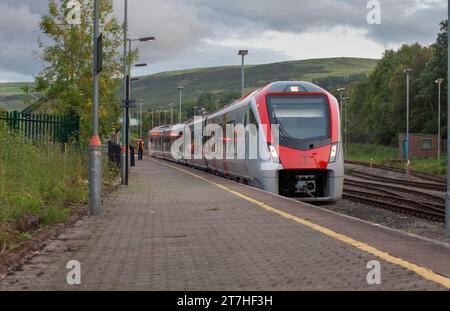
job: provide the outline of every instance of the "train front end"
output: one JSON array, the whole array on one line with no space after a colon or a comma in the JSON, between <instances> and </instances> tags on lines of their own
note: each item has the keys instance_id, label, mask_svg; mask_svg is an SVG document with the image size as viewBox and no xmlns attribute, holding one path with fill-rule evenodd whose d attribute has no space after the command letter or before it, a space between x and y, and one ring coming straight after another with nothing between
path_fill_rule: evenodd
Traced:
<instances>
[{"instance_id":1,"label":"train front end","mask_svg":"<svg viewBox=\"0 0 450 311\"><path fill-rule=\"evenodd\" d=\"M265 185L281 195L300 198L305 201L336 201L342 198L344 174L344 163L340 127L339 106L335 97L321 88L311 83L305 82L277 82L271 84L256 96L262 124L267 124L271 129L271 135L266 136L270 151L274 154L273 161L278 162L278 167L275 173L275 180L267 180L271 184ZM274 133L278 133L275 141Z\"/></svg>"}]
</instances>

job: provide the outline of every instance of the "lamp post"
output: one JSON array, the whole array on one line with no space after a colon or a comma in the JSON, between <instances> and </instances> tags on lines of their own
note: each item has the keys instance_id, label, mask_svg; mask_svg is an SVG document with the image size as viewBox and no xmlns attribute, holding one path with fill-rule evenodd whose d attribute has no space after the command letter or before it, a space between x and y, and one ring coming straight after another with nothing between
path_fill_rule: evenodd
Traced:
<instances>
[{"instance_id":1,"label":"lamp post","mask_svg":"<svg viewBox=\"0 0 450 311\"><path fill-rule=\"evenodd\" d=\"M450 201L449 203L450 197L450 96L447 96L448 100L447 107L447 186L445 198L445 227L444 225L446 235L450 237ZM449 75L450 71L450 54L448 54L448 63L447 74ZM448 89L450 91L450 80L448 75L447 77ZM450 51L450 40L447 40L447 47ZM450 16L450 6L448 6L448 13Z\"/></svg>"},{"instance_id":2,"label":"lamp post","mask_svg":"<svg viewBox=\"0 0 450 311\"><path fill-rule=\"evenodd\" d=\"M219 110L219 105L220 101L217 99L216 101L215 99L216 109L217 110Z\"/></svg>"},{"instance_id":3,"label":"lamp post","mask_svg":"<svg viewBox=\"0 0 450 311\"><path fill-rule=\"evenodd\" d=\"M130 77L130 91L129 93L131 97L131 83L137 81L138 81L141 79L138 77ZM139 134L139 128L136 124L136 134L138 138L140 137ZM130 118L133 119L132 111L130 111ZM136 111L136 120L137 118L138 113ZM140 103L140 100L139 101ZM131 105L130 106L131 108Z\"/></svg>"},{"instance_id":4,"label":"lamp post","mask_svg":"<svg viewBox=\"0 0 450 311\"><path fill-rule=\"evenodd\" d=\"M182 91L184 88L184 86L183 85L179 85L177 88L179 91L179 123L183 122L182 121L182 109L181 111L182 107Z\"/></svg>"},{"instance_id":5,"label":"lamp post","mask_svg":"<svg viewBox=\"0 0 450 311\"><path fill-rule=\"evenodd\" d=\"M153 129L154 125L153 127L153 110L150 110L151 113L152 125L151 129Z\"/></svg>"},{"instance_id":6,"label":"lamp post","mask_svg":"<svg viewBox=\"0 0 450 311\"><path fill-rule=\"evenodd\" d=\"M407 88L406 113L406 151L404 147L405 152L406 166L406 173L409 178L410 155L409 152L410 146L409 121L409 114L410 94L410 73L412 72L412 68L408 68L403 71L406 75L407 84Z\"/></svg>"},{"instance_id":7,"label":"lamp post","mask_svg":"<svg viewBox=\"0 0 450 311\"><path fill-rule=\"evenodd\" d=\"M248 50L239 50L238 55L240 55L242 58L242 71L241 84L242 96L244 96L245 82L244 83L245 78L244 69L244 59L247 54L248 56Z\"/></svg>"},{"instance_id":8,"label":"lamp post","mask_svg":"<svg viewBox=\"0 0 450 311\"><path fill-rule=\"evenodd\" d=\"M344 108L344 117L345 121L344 130L344 153L345 157L347 155L348 145L348 102L350 98L351 97L344 97L343 99L343 103L345 103Z\"/></svg>"},{"instance_id":9,"label":"lamp post","mask_svg":"<svg viewBox=\"0 0 450 311\"><path fill-rule=\"evenodd\" d=\"M98 215L101 211L101 197L102 175L102 147L99 135L98 115L99 101L99 81L98 76L101 70L101 66L99 57L102 51L100 50L99 41L101 37L99 31L100 0L94 0L94 30L93 43L94 47L93 56L93 125L92 136L89 148L89 207L91 215Z\"/></svg>"},{"instance_id":10,"label":"lamp post","mask_svg":"<svg viewBox=\"0 0 450 311\"><path fill-rule=\"evenodd\" d=\"M440 123L441 119L440 120L441 112L441 84L443 83L444 79L440 78L435 81L436 84L438 84L438 140L437 145L438 149L437 153L437 158L438 164L440 163L440 159L441 143L441 127Z\"/></svg>"},{"instance_id":11,"label":"lamp post","mask_svg":"<svg viewBox=\"0 0 450 311\"><path fill-rule=\"evenodd\" d=\"M124 28L123 57L123 101L122 124L121 161L121 184L124 185L126 184L126 171L127 163L126 156L127 152L126 145L126 131L125 126L126 122L125 120L126 116L127 94L128 89L127 66L127 44L128 22L128 0L124 0Z\"/></svg>"},{"instance_id":12,"label":"lamp post","mask_svg":"<svg viewBox=\"0 0 450 311\"><path fill-rule=\"evenodd\" d=\"M343 92L347 89L343 88L339 88L336 90L340 93L339 110L339 114L341 125L341 130L342 132L343 124ZM342 138L342 133L341 135L341 140Z\"/></svg>"},{"instance_id":13,"label":"lamp post","mask_svg":"<svg viewBox=\"0 0 450 311\"><path fill-rule=\"evenodd\" d=\"M139 38L135 39L127 38L127 33L125 36L125 57L126 75L125 82L126 80L125 103L125 157L124 180L124 184L128 186L129 164L129 132L130 122L129 118L131 103L131 66L126 66L127 53L126 52L126 43L128 43L128 52L131 52L132 48L132 42L139 41L141 42L154 41L155 37L152 36ZM136 67L144 67L148 65L145 63L139 63L134 65Z\"/></svg>"},{"instance_id":14,"label":"lamp post","mask_svg":"<svg viewBox=\"0 0 450 311\"><path fill-rule=\"evenodd\" d=\"M129 66L127 75L126 76L126 81L125 104L125 159L125 168L124 173L125 177L124 184L128 186L129 168L130 161L129 156L129 145L130 123L130 109L132 101L131 98L131 66ZM148 65L145 63L134 64L137 67L144 67ZM131 43L129 47L131 51Z\"/></svg>"},{"instance_id":15,"label":"lamp post","mask_svg":"<svg viewBox=\"0 0 450 311\"><path fill-rule=\"evenodd\" d=\"M171 124L173 124L173 107L174 103L171 103L169 104L170 108L170 112L171 116L170 121L171 119Z\"/></svg>"},{"instance_id":16,"label":"lamp post","mask_svg":"<svg viewBox=\"0 0 450 311\"><path fill-rule=\"evenodd\" d=\"M124 25L123 30L124 34L123 49L123 79L124 89L123 100L124 104L122 118L122 136L121 159L121 185L128 185L128 161L129 129L129 119L130 89L130 70L127 64L128 53L131 49L131 42L136 41L152 41L156 39L153 37L144 37L137 39L128 39L128 0L124 0ZM130 49L128 52L127 50L127 42Z\"/></svg>"},{"instance_id":17,"label":"lamp post","mask_svg":"<svg viewBox=\"0 0 450 311\"><path fill-rule=\"evenodd\" d=\"M343 88L338 88L337 90L340 94L340 103L339 101L340 107L340 117L342 121L342 117L343 103L343 92L347 89Z\"/></svg>"},{"instance_id":18,"label":"lamp post","mask_svg":"<svg viewBox=\"0 0 450 311\"><path fill-rule=\"evenodd\" d=\"M143 111L142 109L144 100L142 99L139 100L140 108L139 125L139 139L142 139L142 125Z\"/></svg>"}]
</instances>

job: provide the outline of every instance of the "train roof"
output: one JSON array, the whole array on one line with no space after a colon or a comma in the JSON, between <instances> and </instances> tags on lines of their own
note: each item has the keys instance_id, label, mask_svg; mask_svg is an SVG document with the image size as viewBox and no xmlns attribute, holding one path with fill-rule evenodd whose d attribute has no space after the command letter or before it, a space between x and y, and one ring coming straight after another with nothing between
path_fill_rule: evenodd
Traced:
<instances>
[{"instance_id":1,"label":"train roof","mask_svg":"<svg viewBox=\"0 0 450 311\"><path fill-rule=\"evenodd\" d=\"M315 92L313 93L320 92L326 92L324 89L310 82L304 81L278 81L280 82L275 82L271 83L267 86L268 90L268 92L274 93L283 92Z\"/></svg>"},{"instance_id":2,"label":"train roof","mask_svg":"<svg viewBox=\"0 0 450 311\"><path fill-rule=\"evenodd\" d=\"M185 124L186 123L182 123L178 124L172 125L159 126L154 128L149 131L150 134L155 133L166 133L170 132L171 133L181 131L183 131Z\"/></svg>"},{"instance_id":3,"label":"train roof","mask_svg":"<svg viewBox=\"0 0 450 311\"><path fill-rule=\"evenodd\" d=\"M170 127L168 126L160 126L156 127L150 130L149 132L151 133L158 132L162 132L168 129Z\"/></svg>"}]
</instances>

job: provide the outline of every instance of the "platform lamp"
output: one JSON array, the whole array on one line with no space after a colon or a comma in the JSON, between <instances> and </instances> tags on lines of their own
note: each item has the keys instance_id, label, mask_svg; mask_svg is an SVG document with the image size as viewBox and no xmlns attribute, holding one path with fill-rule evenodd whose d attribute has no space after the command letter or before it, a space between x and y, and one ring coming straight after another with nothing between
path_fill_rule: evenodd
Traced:
<instances>
[{"instance_id":1,"label":"platform lamp","mask_svg":"<svg viewBox=\"0 0 450 311\"><path fill-rule=\"evenodd\" d=\"M131 70L130 67L128 73L126 76L126 81L125 104L125 173L124 171L125 177L124 184L128 186L129 169L130 159L128 149L129 151L130 129L130 110L132 101L131 98ZM144 67L148 65L145 63L134 64L135 67ZM130 43L129 47L131 51L131 42L132 40L128 39Z\"/></svg>"},{"instance_id":2,"label":"platform lamp","mask_svg":"<svg viewBox=\"0 0 450 311\"><path fill-rule=\"evenodd\" d=\"M445 200L445 227L444 225L446 235L450 237L450 201L449 203L450 197L450 142L449 144L450 138L450 96L447 96L447 102L448 100L447 107L447 186ZM450 81L449 77L450 71L450 54L447 53L447 78L448 90L450 90ZM447 40L447 49L450 50L450 40ZM448 7L448 13L450 16L450 4Z\"/></svg>"},{"instance_id":3,"label":"platform lamp","mask_svg":"<svg viewBox=\"0 0 450 311\"><path fill-rule=\"evenodd\" d=\"M410 95L410 74L413 70L410 68L408 68L403 71L406 75L407 96L405 97L407 98L406 103L406 149L404 148L405 152L406 168L406 174L409 178L410 156L409 152L410 146L409 121L409 115Z\"/></svg>"},{"instance_id":4,"label":"platform lamp","mask_svg":"<svg viewBox=\"0 0 450 311\"><path fill-rule=\"evenodd\" d=\"M177 88L179 92L179 123L183 122L182 121L182 92L184 88L184 86L183 85L179 85Z\"/></svg>"},{"instance_id":5,"label":"platform lamp","mask_svg":"<svg viewBox=\"0 0 450 311\"><path fill-rule=\"evenodd\" d=\"M343 99L343 103L345 103L344 108L344 148L344 153L345 157L347 155L348 145L348 104L350 97L344 97Z\"/></svg>"},{"instance_id":6,"label":"platform lamp","mask_svg":"<svg viewBox=\"0 0 450 311\"><path fill-rule=\"evenodd\" d=\"M142 139L143 134L142 131L143 112L143 105L144 101L145 100L141 99L138 101L140 106L139 124L139 133L138 135L139 139Z\"/></svg>"},{"instance_id":7,"label":"platform lamp","mask_svg":"<svg viewBox=\"0 0 450 311\"><path fill-rule=\"evenodd\" d=\"M242 65L241 72L242 70L241 76L242 74L241 81L241 86L242 96L244 96L245 82L244 83L245 78L244 69L244 59L247 54L248 56L248 50L239 50L238 55L240 55L242 58Z\"/></svg>"},{"instance_id":8,"label":"platform lamp","mask_svg":"<svg viewBox=\"0 0 450 311\"><path fill-rule=\"evenodd\" d=\"M343 117L343 112L342 114L343 108L343 92L346 90L343 86L342 88L338 88L337 90L340 94L339 109L339 114L341 125L341 131L343 127L343 121L342 123Z\"/></svg>"},{"instance_id":9,"label":"platform lamp","mask_svg":"<svg viewBox=\"0 0 450 311\"><path fill-rule=\"evenodd\" d=\"M130 69L127 62L128 60L128 54L131 50L131 46L132 42L136 41L145 42L150 41L154 41L155 37L151 36L143 37L136 39L132 39L128 38L128 0L124 0L124 11L123 34L123 81L124 88L123 99L124 103L122 119L122 137L121 160L121 185L128 185L128 164L129 160L128 153L128 141L127 137L129 133L128 132L128 118L127 114L129 109L130 98L129 89L130 73Z\"/></svg>"},{"instance_id":10,"label":"platform lamp","mask_svg":"<svg viewBox=\"0 0 450 311\"><path fill-rule=\"evenodd\" d=\"M441 98L441 84L443 83L444 79L441 78L434 81L436 82L434 83L438 84L438 134L437 149L438 147L437 154L437 158L438 164L440 163L441 143Z\"/></svg>"},{"instance_id":11,"label":"platform lamp","mask_svg":"<svg viewBox=\"0 0 450 311\"><path fill-rule=\"evenodd\" d=\"M169 105L170 109L171 119L170 117L171 123L172 125L173 123L173 107L174 103L170 103Z\"/></svg>"}]
</instances>

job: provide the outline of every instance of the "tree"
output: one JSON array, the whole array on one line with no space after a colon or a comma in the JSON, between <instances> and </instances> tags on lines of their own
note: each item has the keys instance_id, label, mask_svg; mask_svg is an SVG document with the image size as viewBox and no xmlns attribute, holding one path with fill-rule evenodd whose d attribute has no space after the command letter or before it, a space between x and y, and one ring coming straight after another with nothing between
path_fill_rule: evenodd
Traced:
<instances>
[{"instance_id":1,"label":"tree","mask_svg":"<svg viewBox=\"0 0 450 311\"><path fill-rule=\"evenodd\" d=\"M57 112L67 115L80 116L80 132L82 139L87 139L91 131L92 108L93 104L92 96L93 92L92 86L93 22L93 1L87 0L78 0L81 6L81 23L77 25L69 25L66 18L68 10L67 6L68 0L57 1L49 0L48 7L48 14L42 17L40 28L45 33L49 40L38 40L39 51L37 54L45 64L45 69L35 77L36 91L43 93ZM103 35L103 69L99 78L100 92L100 105L99 109L100 133L105 134L110 132L119 119L121 105L117 93L121 83L120 79L122 67L119 51L123 42L122 27L116 18L111 15L113 11L113 0L102 0L100 7L100 28ZM137 52L130 53L130 61L135 57Z\"/></svg>"},{"instance_id":2,"label":"tree","mask_svg":"<svg viewBox=\"0 0 450 311\"><path fill-rule=\"evenodd\" d=\"M440 27L440 32L435 43L431 47L433 51L433 55L429 62L426 65L420 77L420 92L419 96L425 101L430 109L428 114L428 118L425 122L424 126L427 132L433 133L437 133L437 115L438 93L438 88L434 81L440 78L447 79L448 45L447 46L448 21L446 20L441 22ZM443 83L441 87L442 94L441 101L441 126L446 126L446 109L442 109L445 105L442 104L447 102L447 96L448 92L447 87L447 83ZM446 131L442 128L441 133L446 134Z\"/></svg>"},{"instance_id":3,"label":"tree","mask_svg":"<svg viewBox=\"0 0 450 311\"><path fill-rule=\"evenodd\" d=\"M349 110L350 126L350 139L357 142L375 143L389 145L395 145L398 140L398 133L406 131L406 77L403 70L407 68L413 68L411 76L410 128L411 132L424 132L426 120L429 115L430 107L425 105L423 99L419 95L420 88L419 83L421 75L426 65L432 56L432 49L418 44L404 45L397 51L387 50L367 80L357 83L350 96Z\"/></svg>"}]
</instances>

